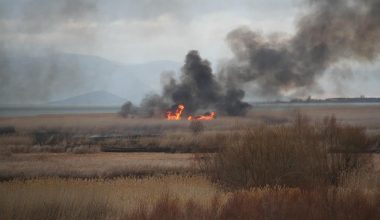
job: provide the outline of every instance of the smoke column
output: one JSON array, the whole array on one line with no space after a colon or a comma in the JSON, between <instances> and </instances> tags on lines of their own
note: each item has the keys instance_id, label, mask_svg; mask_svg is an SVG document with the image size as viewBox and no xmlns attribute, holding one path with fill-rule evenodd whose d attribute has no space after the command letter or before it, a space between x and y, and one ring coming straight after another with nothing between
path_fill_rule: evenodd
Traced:
<instances>
[{"instance_id":1,"label":"smoke column","mask_svg":"<svg viewBox=\"0 0 380 220\"><path fill-rule=\"evenodd\" d=\"M226 87L239 88L244 85L254 84L258 88L256 95L267 97L277 97L290 90L295 90L299 95L316 85L316 79L325 72L328 67L344 59L354 59L360 61L373 61L379 53L380 49L380 0L308 0L309 12L299 19L296 33L291 39L283 40L276 40L266 39L258 33L252 31L247 28L239 28L228 33L227 40L235 57L224 65L219 75Z\"/></svg>"},{"instance_id":2,"label":"smoke column","mask_svg":"<svg viewBox=\"0 0 380 220\"><path fill-rule=\"evenodd\" d=\"M250 106L242 101L246 93L241 88L256 87L255 96L272 97L280 97L285 93L291 91L298 96L317 86L316 80L330 67L339 61L352 59L369 62L374 60L378 55L380 51L380 0L306 0L307 13L299 19L295 35L289 39L279 38L266 38L256 32L244 27L233 30L227 36L227 41L234 55L232 59L222 65L218 73L214 75L208 61L201 58L197 51L191 51L187 54L179 82L172 78L164 85L162 96L158 95L149 96L143 102L143 106L149 110L152 114L158 110L179 104L184 104L188 113L191 113L212 108L217 110L219 114L234 115L244 115Z\"/></svg>"},{"instance_id":3,"label":"smoke column","mask_svg":"<svg viewBox=\"0 0 380 220\"><path fill-rule=\"evenodd\" d=\"M186 56L184 65L181 70L181 75L178 83L175 78L168 76L170 77L164 81L168 82L164 86L162 96L156 95L149 95L141 102L141 111L146 116L153 116L162 113L166 109L170 108L175 109L178 104L184 104L186 113L196 113L200 111L218 110L218 114L237 115L243 115L248 109L250 105L240 100L244 97L244 91L236 89L231 89L225 90L217 80L212 71L209 61L202 59L197 51L190 51Z\"/></svg>"}]
</instances>

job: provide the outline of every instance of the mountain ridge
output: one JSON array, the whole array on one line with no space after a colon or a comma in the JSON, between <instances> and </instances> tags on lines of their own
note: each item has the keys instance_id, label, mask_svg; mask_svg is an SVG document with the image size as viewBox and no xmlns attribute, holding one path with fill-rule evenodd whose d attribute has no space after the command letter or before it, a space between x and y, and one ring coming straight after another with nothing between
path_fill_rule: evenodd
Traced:
<instances>
[{"instance_id":1,"label":"mountain ridge","mask_svg":"<svg viewBox=\"0 0 380 220\"><path fill-rule=\"evenodd\" d=\"M0 105L29 105L40 104L56 100L61 100L67 97L71 97L93 91L104 90L138 104L144 96L151 92L159 92L161 88L160 78L162 72L169 71L179 71L181 64L174 61L161 60L142 63L130 64L126 64L109 60L98 56L66 53L56 53L37 55L29 54L19 54L15 53L5 57L0 57L0 63L7 64L1 66L0 71L8 74L0 84Z\"/></svg>"},{"instance_id":2,"label":"mountain ridge","mask_svg":"<svg viewBox=\"0 0 380 220\"><path fill-rule=\"evenodd\" d=\"M70 97L64 99L53 101L46 103L47 105L52 106L120 106L127 101L127 100L111 93L103 90L97 90L99 91L95 91L82 94L76 96Z\"/></svg>"}]
</instances>

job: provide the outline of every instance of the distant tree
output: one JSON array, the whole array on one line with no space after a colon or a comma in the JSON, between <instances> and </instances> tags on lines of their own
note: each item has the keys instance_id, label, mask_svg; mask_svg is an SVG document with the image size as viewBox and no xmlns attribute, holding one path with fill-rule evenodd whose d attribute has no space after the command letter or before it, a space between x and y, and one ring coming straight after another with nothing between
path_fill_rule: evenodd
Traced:
<instances>
[{"instance_id":1,"label":"distant tree","mask_svg":"<svg viewBox=\"0 0 380 220\"><path fill-rule=\"evenodd\" d=\"M136 114L136 107L134 106L132 102L129 101L127 102L126 103L122 105L121 110L119 113L119 115L125 118L129 117L132 114Z\"/></svg>"},{"instance_id":2,"label":"distant tree","mask_svg":"<svg viewBox=\"0 0 380 220\"><path fill-rule=\"evenodd\" d=\"M312 101L312 100L311 96L308 96L307 100L305 101L310 102Z\"/></svg>"}]
</instances>

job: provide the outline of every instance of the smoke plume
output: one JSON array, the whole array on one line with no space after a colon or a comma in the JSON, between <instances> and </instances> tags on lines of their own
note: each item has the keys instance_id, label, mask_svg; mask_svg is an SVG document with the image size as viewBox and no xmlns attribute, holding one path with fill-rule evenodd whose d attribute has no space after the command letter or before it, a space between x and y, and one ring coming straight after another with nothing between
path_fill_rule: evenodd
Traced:
<instances>
[{"instance_id":1,"label":"smoke plume","mask_svg":"<svg viewBox=\"0 0 380 220\"><path fill-rule=\"evenodd\" d=\"M182 68L182 74L178 84L174 78L170 79L168 84L164 86L164 91L163 93L164 97L170 97L174 103L181 103L185 105L188 112L193 112L198 109L204 109L208 107L217 103L221 96L221 87L216 81L211 69L210 64L207 60L202 60L197 51L191 51L187 54L184 66Z\"/></svg>"},{"instance_id":2,"label":"smoke plume","mask_svg":"<svg viewBox=\"0 0 380 220\"><path fill-rule=\"evenodd\" d=\"M227 35L227 40L233 53L234 57L223 65L217 75L213 74L209 62L202 59L196 51L190 51L186 57L185 64L182 69L182 74L178 83L174 78L170 78L164 86L162 96L153 97L156 102L152 106L157 107L184 104L189 113L211 108L217 109L221 114L236 115L243 115L250 106L243 101L245 93L241 88L254 87L256 96L273 97L280 97L286 93L291 92L297 96L309 90L317 87L317 79L329 68L340 61L354 59L358 61L372 61L377 57L380 51L380 0L306 0L308 8L307 13L299 19L296 32L293 37L286 39L282 37L272 38L266 38L259 33L243 27L232 31Z\"/></svg>"},{"instance_id":3,"label":"smoke plume","mask_svg":"<svg viewBox=\"0 0 380 220\"><path fill-rule=\"evenodd\" d=\"M344 59L353 59L361 61L371 61L379 55L380 47L380 0L308 0L309 12L299 19L296 33L292 38L285 40L275 40L265 38L258 33L245 28L239 28L228 33L227 40L235 57L224 65L219 76L229 88L238 88L253 84L258 88L256 95L267 97L280 97L284 92L295 91L296 95L301 91L306 91L316 86L316 79L332 65Z\"/></svg>"},{"instance_id":4,"label":"smoke plume","mask_svg":"<svg viewBox=\"0 0 380 220\"><path fill-rule=\"evenodd\" d=\"M211 70L210 62L201 58L198 52L193 50L189 52L186 56L184 65L181 70L181 74L178 82L173 76L167 76L166 82L163 87L162 95L150 94L144 98L140 106L141 114L145 116L161 115L165 110L177 108L178 103L185 105L185 110L187 114L197 113L200 111L218 110L218 114L237 115L243 115L248 109L251 106L241 100L244 96L244 91L237 89L224 89ZM122 111L121 114L129 114Z\"/></svg>"},{"instance_id":5,"label":"smoke plume","mask_svg":"<svg viewBox=\"0 0 380 220\"><path fill-rule=\"evenodd\" d=\"M185 63L181 70L181 75L178 82L174 77L168 76L164 85L162 95L152 94L147 95L142 101L138 112L144 116L151 116L163 114L167 110L174 110L179 103L185 105L185 114L191 114L203 111L217 110L218 114L237 115L244 115L250 106L249 104L242 101L244 94L244 90L234 89L227 89L223 88L212 72L210 62L201 58L197 51L193 50L186 55ZM129 112L125 112L122 110L120 115L128 115ZM131 109L136 107L130 107L125 109Z\"/></svg>"}]
</instances>

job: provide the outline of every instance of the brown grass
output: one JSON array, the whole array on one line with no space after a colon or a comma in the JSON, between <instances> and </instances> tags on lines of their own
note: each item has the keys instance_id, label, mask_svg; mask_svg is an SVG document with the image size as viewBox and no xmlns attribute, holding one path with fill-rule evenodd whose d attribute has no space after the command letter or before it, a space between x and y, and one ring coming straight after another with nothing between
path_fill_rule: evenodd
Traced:
<instances>
[{"instance_id":1,"label":"brown grass","mask_svg":"<svg viewBox=\"0 0 380 220\"><path fill-rule=\"evenodd\" d=\"M380 118L379 114L380 106L356 106L352 105L344 106L303 106L291 105L287 107L276 106L266 107L254 107L246 118L234 117L218 117L217 120L202 123L204 132L200 134L194 134L189 122L185 120L179 121L167 121L162 118L122 118L114 114L55 115L23 117L0 117L0 127L10 126L16 128L16 133L5 135L0 135L0 151L15 153L58 152L70 152L87 153L97 152L102 146L125 147L156 147L166 148L178 152L200 152L209 151L222 145L225 141L225 137L233 130L258 127L262 124L269 125L288 125L296 116L298 111L314 120L322 120L324 116L336 114L338 122L352 125L365 127L365 132L373 137L373 143L380 142ZM142 135L142 138L132 141L128 138L111 138L100 141L94 141L90 139L91 135L107 135L107 134L124 136L135 135ZM47 140L41 143L36 141L35 134L39 132L57 132L56 137L47 137ZM154 137L143 137L147 135L159 135ZM85 146L96 147L87 149Z\"/></svg>"},{"instance_id":2,"label":"brown grass","mask_svg":"<svg viewBox=\"0 0 380 220\"><path fill-rule=\"evenodd\" d=\"M378 190L352 189L340 187L333 187L321 190L302 190L295 188L267 187L231 192L222 192L204 178L198 176L190 177L168 176L139 179L131 178L121 178L113 180L79 180L69 179L65 180L52 178L35 180L2 182L0 186L0 219L127 219L141 220L146 219L260 219L313 219L317 220L328 219L378 219L380 204L380 195Z\"/></svg>"},{"instance_id":3,"label":"brown grass","mask_svg":"<svg viewBox=\"0 0 380 220\"><path fill-rule=\"evenodd\" d=\"M367 132L371 134L380 134L380 105L349 105L351 104L343 105L299 105L295 104L293 105L289 105L279 106L262 106L254 108L249 114L249 117L258 118L262 118L264 123L266 118L272 118L280 120L281 119L290 121L300 112L313 120L323 120L324 117L330 115L335 115L338 119L339 122L356 126L361 126L367 128Z\"/></svg>"},{"instance_id":4,"label":"brown grass","mask_svg":"<svg viewBox=\"0 0 380 220\"><path fill-rule=\"evenodd\" d=\"M150 211L146 212L148 210L143 204L133 212L127 215L126 219L144 220L167 219L218 219L222 220L226 219L266 219L270 220L287 219L299 220L310 219L320 220L327 219L341 220L352 219L362 219L373 220L378 219L380 208L380 201L378 193L365 192L343 189L332 188L325 191L302 191L298 189L286 188L260 188L255 190L237 192L230 194L225 202L221 202L216 196L212 203L207 206L203 206L191 200L181 204L177 198L172 198L166 195L157 200Z\"/></svg>"},{"instance_id":5,"label":"brown grass","mask_svg":"<svg viewBox=\"0 0 380 220\"><path fill-rule=\"evenodd\" d=\"M85 114L81 115L55 115L41 116L19 117L0 117L0 126L14 126L18 132L29 132L37 129L41 129L76 132L76 134L89 133L100 133L104 132L109 133L132 133L151 134L160 133L163 131L189 131L189 127L190 122L186 120L176 121L168 121L163 118L122 118L115 114ZM237 123L242 125L251 126L258 123L257 119L253 118L223 117L204 124L206 130L215 130L219 131L234 128Z\"/></svg>"},{"instance_id":6,"label":"brown grass","mask_svg":"<svg viewBox=\"0 0 380 220\"><path fill-rule=\"evenodd\" d=\"M362 148L379 142L380 125L379 106L303 107L299 110L311 119L300 118L295 108L255 108L247 118L219 118L214 121L202 123L205 130L194 133L187 121L171 122L160 119L123 119L113 114L38 116L34 117L0 118L0 126L14 126L17 132L0 136L0 176L4 181L0 182L0 219L202 219L377 219L380 214L380 156L357 154ZM213 157L210 175L218 184L212 183L206 176L202 176L192 154L136 153L97 153L101 146L119 146L172 147L182 152L202 152L206 149L222 149L221 153L208 155L200 153L195 155L201 162ZM55 131L59 134L70 134L67 139L60 139L55 143L49 138L48 144L36 144L32 134L36 131ZM108 139L98 142L89 141L88 137L95 134L133 135L137 133L143 137L132 141L121 138ZM337 114L338 121L330 119L323 122L323 116ZM368 166L372 156L374 169ZM314 120L322 121L315 125Z\"/></svg>"},{"instance_id":7,"label":"brown grass","mask_svg":"<svg viewBox=\"0 0 380 220\"><path fill-rule=\"evenodd\" d=\"M156 177L140 179L132 178L121 178L113 180L97 180L53 179L55 178L21 181L16 180L14 181L0 183L0 219L36 219L40 220L49 219L114 219L121 218L133 210L139 207L140 203L145 203L148 209L165 194L170 194L171 197L176 197L180 201L186 201L192 199L198 204L206 206L211 198L219 191L202 177L190 177L168 176L166 177Z\"/></svg>"},{"instance_id":8,"label":"brown grass","mask_svg":"<svg viewBox=\"0 0 380 220\"><path fill-rule=\"evenodd\" d=\"M16 129L17 133L5 136L0 136L0 150L7 151L13 153L30 153L45 152L62 153L69 152L90 153L97 152L102 147L137 148L164 148L171 152L199 152L212 151L220 145L227 134L232 130L236 130L238 126L243 127L255 126L259 122L255 119L233 118L223 118L205 123L203 123L204 132L194 133L188 121L167 121L163 119L124 119L112 114L96 114L92 115L65 115L44 116L9 118L0 118L0 125L13 125ZM95 140L92 135L108 136L116 135L116 137L107 138ZM139 138L132 138L137 135Z\"/></svg>"},{"instance_id":9,"label":"brown grass","mask_svg":"<svg viewBox=\"0 0 380 220\"><path fill-rule=\"evenodd\" d=\"M0 176L2 180L7 180L16 178L23 179L42 177L86 178L113 178L123 176L144 176L170 174L180 173L184 174L189 173L196 173L197 169L194 165L193 154L176 154L154 153L106 153L84 154L61 154L42 153L40 154L14 154L10 156L0 156Z\"/></svg>"}]
</instances>

